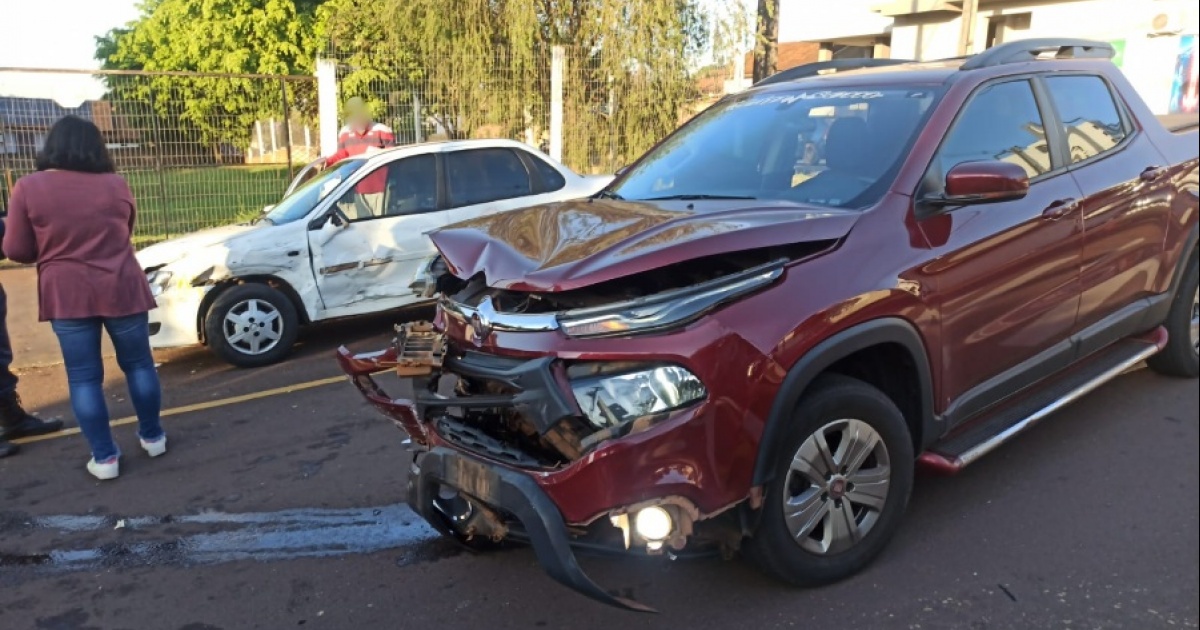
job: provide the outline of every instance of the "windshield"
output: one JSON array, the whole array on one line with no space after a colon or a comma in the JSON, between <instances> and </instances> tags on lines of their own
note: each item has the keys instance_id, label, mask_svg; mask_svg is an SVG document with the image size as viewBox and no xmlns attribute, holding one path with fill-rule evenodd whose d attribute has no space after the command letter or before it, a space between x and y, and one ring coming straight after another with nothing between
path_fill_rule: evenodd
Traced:
<instances>
[{"instance_id":1,"label":"windshield","mask_svg":"<svg viewBox=\"0 0 1200 630\"><path fill-rule=\"evenodd\" d=\"M331 192L342 182L364 164L365 160L348 159L342 161L325 171L317 175L296 189L261 218L271 224L280 225L305 218L320 201Z\"/></svg>"},{"instance_id":2,"label":"windshield","mask_svg":"<svg viewBox=\"0 0 1200 630\"><path fill-rule=\"evenodd\" d=\"M940 91L932 88L866 89L845 90L809 90L754 92L724 100L691 121L639 162L605 194L628 200L682 199L755 199L802 203L845 208L865 207L877 201L889 186Z\"/></svg>"}]
</instances>

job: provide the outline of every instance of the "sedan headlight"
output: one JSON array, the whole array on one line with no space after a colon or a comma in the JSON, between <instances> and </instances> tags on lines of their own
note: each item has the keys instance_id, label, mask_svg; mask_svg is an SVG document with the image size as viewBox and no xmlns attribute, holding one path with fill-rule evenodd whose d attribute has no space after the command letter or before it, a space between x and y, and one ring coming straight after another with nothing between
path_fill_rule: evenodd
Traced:
<instances>
[{"instance_id":1,"label":"sedan headlight","mask_svg":"<svg viewBox=\"0 0 1200 630\"><path fill-rule=\"evenodd\" d=\"M157 298L168 288L173 277L173 273L160 268L152 271L147 271L146 276L153 296Z\"/></svg>"},{"instance_id":2,"label":"sedan headlight","mask_svg":"<svg viewBox=\"0 0 1200 630\"><path fill-rule=\"evenodd\" d=\"M780 260L731 275L718 278L693 286L661 293L633 300L597 307L567 311L558 316L558 324L569 337L594 337L657 331L687 324L713 308L774 283L782 274L785 261Z\"/></svg>"},{"instance_id":3,"label":"sedan headlight","mask_svg":"<svg viewBox=\"0 0 1200 630\"><path fill-rule=\"evenodd\" d=\"M697 376L683 367L666 365L613 373L610 366L602 364L580 364L571 367L568 372L573 393L580 407L590 424L602 431L589 437L585 446L601 440L623 435L633 429L634 420L649 417L662 417L663 413L683 408L706 398L706 389Z\"/></svg>"}]
</instances>

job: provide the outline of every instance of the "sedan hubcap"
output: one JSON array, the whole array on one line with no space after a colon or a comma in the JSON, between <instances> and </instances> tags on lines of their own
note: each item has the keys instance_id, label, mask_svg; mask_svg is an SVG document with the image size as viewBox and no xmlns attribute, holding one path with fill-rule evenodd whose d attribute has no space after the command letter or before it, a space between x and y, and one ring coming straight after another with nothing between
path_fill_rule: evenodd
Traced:
<instances>
[{"instance_id":1,"label":"sedan hubcap","mask_svg":"<svg viewBox=\"0 0 1200 630\"><path fill-rule=\"evenodd\" d=\"M283 322L278 310L268 302L256 299L250 299L238 303L227 312L223 324L224 336L229 345L241 353L249 355L259 355L270 351L278 345L283 333Z\"/></svg>"},{"instance_id":2,"label":"sedan hubcap","mask_svg":"<svg viewBox=\"0 0 1200 630\"><path fill-rule=\"evenodd\" d=\"M798 544L807 551L820 555L834 554L847 550L867 535L877 522L886 502L890 481L890 460L881 436L870 425L858 420L844 419L829 423L805 440L793 458L785 480L783 498L783 513L789 530Z\"/></svg>"}]
</instances>

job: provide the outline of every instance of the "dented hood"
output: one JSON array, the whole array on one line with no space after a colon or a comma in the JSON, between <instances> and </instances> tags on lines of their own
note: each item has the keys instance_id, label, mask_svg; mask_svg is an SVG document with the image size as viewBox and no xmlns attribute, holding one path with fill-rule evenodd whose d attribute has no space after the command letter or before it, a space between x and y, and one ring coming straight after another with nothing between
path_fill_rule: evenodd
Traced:
<instances>
[{"instance_id":1,"label":"dented hood","mask_svg":"<svg viewBox=\"0 0 1200 630\"><path fill-rule=\"evenodd\" d=\"M483 273L490 287L528 291L565 291L708 256L773 246L839 239L847 234L859 217L859 212L778 202L730 201L704 201L634 202L595 199L551 204L481 218L449 226L430 235L453 273L463 279Z\"/></svg>"},{"instance_id":2,"label":"dented hood","mask_svg":"<svg viewBox=\"0 0 1200 630\"><path fill-rule=\"evenodd\" d=\"M210 246L225 243L236 237L263 227L249 224L238 224L201 230L152 245L138 252L137 257L140 265L144 268L154 267L172 263L191 253Z\"/></svg>"}]
</instances>

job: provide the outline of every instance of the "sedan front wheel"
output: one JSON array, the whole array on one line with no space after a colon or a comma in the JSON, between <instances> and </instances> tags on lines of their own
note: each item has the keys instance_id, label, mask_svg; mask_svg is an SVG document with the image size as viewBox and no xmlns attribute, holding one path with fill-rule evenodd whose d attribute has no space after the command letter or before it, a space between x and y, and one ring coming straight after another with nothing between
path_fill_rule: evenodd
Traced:
<instances>
[{"instance_id":1,"label":"sedan front wheel","mask_svg":"<svg viewBox=\"0 0 1200 630\"><path fill-rule=\"evenodd\" d=\"M244 284L229 289L218 296L211 307L205 320L206 342L215 353L228 363L240 367L257 367L276 363L289 355L298 333L299 321L294 305L283 293L269 286L260 284Z\"/></svg>"}]
</instances>

